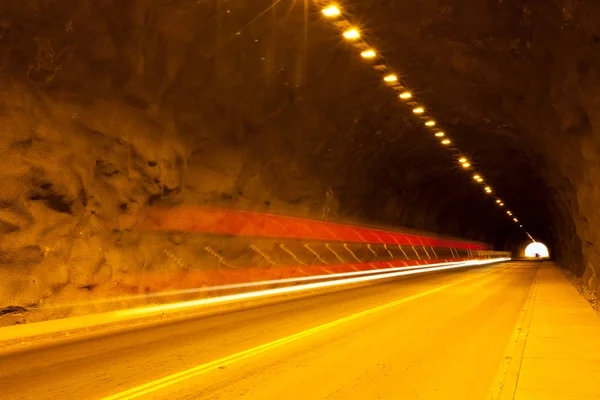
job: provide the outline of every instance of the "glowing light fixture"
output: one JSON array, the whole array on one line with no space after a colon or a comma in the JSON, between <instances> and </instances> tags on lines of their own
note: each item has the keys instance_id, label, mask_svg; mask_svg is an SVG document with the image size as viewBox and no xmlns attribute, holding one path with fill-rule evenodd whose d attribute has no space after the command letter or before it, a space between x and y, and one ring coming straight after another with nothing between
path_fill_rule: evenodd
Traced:
<instances>
[{"instance_id":1,"label":"glowing light fixture","mask_svg":"<svg viewBox=\"0 0 600 400\"><path fill-rule=\"evenodd\" d=\"M362 35L357 27L351 27L350 22L343 16L340 18L334 18L342 15L340 8L336 5L335 0L331 0L330 5L322 9L322 12L325 17L332 18L333 22L339 27L345 26L349 28L343 32L344 38L350 40L358 40ZM366 47L364 42L359 42L361 50L360 54L363 59L372 59L379 56L375 49ZM384 81L390 84L389 86L395 89L402 89L402 85L394 84L399 80L396 74L388 74L383 77ZM435 137L439 138L442 145L447 146L452 143L450 139L446 138L445 132L436 130L440 128L433 130ZM412 102L407 102L415 107L412 110L414 114L420 115L425 113L425 107L419 106ZM463 169L471 168L471 164L466 157L461 156L458 160ZM398 95L401 100L408 100L413 98L412 93L407 90L402 92ZM437 124L434 119L426 119L430 117L428 114L425 119L424 126L432 128ZM473 179L480 184L485 185L488 183L478 174L474 174ZM374 68L379 71L384 71L390 66L384 65L375 65ZM504 207L504 203L500 199L495 196L491 196L500 207ZM485 186L484 189L487 194L491 194L493 189L489 186ZM519 223L517 218L512 218L515 223ZM512 216L512 211L507 211L508 215ZM526 232L529 237L535 242L531 236ZM522 224L518 225L523 228Z\"/></svg>"},{"instance_id":2,"label":"glowing light fixture","mask_svg":"<svg viewBox=\"0 0 600 400\"><path fill-rule=\"evenodd\" d=\"M373 50L366 50L361 53L361 56L364 58L372 58L376 57L376 52Z\"/></svg>"},{"instance_id":3,"label":"glowing light fixture","mask_svg":"<svg viewBox=\"0 0 600 400\"><path fill-rule=\"evenodd\" d=\"M360 34L357 29L351 29L344 32L343 35L346 39L352 39L350 40L356 39L360 37Z\"/></svg>"},{"instance_id":4,"label":"glowing light fixture","mask_svg":"<svg viewBox=\"0 0 600 400\"><path fill-rule=\"evenodd\" d=\"M325 16L330 17L336 16L340 15L340 12L339 8L333 5L322 10L322 12Z\"/></svg>"}]
</instances>

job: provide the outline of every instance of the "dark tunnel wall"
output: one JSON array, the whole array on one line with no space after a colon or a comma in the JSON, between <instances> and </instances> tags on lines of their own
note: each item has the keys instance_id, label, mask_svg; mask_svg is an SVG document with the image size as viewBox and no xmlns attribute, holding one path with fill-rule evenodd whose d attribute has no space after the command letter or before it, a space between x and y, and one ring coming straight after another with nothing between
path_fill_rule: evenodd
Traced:
<instances>
[{"instance_id":1,"label":"dark tunnel wall","mask_svg":"<svg viewBox=\"0 0 600 400\"><path fill-rule=\"evenodd\" d=\"M458 169L455 160L424 131L411 114L310 3L305 19L304 2L294 0L132 1L27 0L0 3L0 105L3 190L0 194L1 278L10 284L0 286L1 307L12 302L34 304L53 296L78 296L80 288L101 287L118 271L168 264L162 250L177 254L181 242L145 240L128 231L140 207L158 204L208 204L321 219L347 219L398 225L487 241L505 249L523 240L523 233ZM598 140L594 134L595 110L598 7L589 2L499 2L382 0L353 2L349 12L365 25L365 32L468 154L475 159L497 191L538 240L548 243L563 265L585 276L591 287L596 285L597 168Z\"/></svg>"}]
</instances>

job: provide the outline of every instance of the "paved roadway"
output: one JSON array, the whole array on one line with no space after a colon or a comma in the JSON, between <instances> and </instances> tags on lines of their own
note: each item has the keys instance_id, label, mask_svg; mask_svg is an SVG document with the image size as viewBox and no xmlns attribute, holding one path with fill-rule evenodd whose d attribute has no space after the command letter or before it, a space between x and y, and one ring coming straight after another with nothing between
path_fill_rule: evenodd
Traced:
<instances>
[{"instance_id":1,"label":"paved roadway","mask_svg":"<svg viewBox=\"0 0 600 400\"><path fill-rule=\"evenodd\" d=\"M0 399L101 399L109 396L113 399L331 399L347 400L386 399L486 399L504 358L505 351L534 279L538 263L507 263L473 269L419 275L381 284L341 291L250 309L81 339L28 351L0 354ZM139 398L128 394L127 390L138 387Z\"/></svg>"}]
</instances>

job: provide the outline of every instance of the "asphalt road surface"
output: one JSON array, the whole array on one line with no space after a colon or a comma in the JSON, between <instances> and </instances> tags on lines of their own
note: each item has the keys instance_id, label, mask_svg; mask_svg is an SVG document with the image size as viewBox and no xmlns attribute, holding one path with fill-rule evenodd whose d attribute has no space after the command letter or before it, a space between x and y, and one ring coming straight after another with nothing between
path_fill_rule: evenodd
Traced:
<instances>
[{"instance_id":1,"label":"asphalt road surface","mask_svg":"<svg viewBox=\"0 0 600 400\"><path fill-rule=\"evenodd\" d=\"M538 263L506 263L483 267L433 273L401 278L390 282L340 291L239 311L137 328L131 331L106 333L22 351L0 354L0 398L13 399L261 399L361 399L487 399L501 368L507 347L535 277Z\"/></svg>"}]
</instances>

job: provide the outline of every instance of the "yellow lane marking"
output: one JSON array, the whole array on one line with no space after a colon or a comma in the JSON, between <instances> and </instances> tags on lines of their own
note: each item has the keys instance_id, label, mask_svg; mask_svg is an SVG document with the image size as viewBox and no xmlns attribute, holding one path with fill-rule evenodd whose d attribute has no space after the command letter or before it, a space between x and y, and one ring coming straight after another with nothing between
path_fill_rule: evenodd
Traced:
<instances>
[{"instance_id":1,"label":"yellow lane marking","mask_svg":"<svg viewBox=\"0 0 600 400\"><path fill-rule=\"evenodd\" d=\"M212 361L166 377L158 379L140 386L104 398L103 400L124 400L133 399L202 374L220 367L249 358L253 356L326 330L377 312L409 302L435 293L456 285L482 276L498 270L499 269L493 269L488 271L466 278L420 293L360 312L286 337Z\"/></svg>"}]
</instances>

